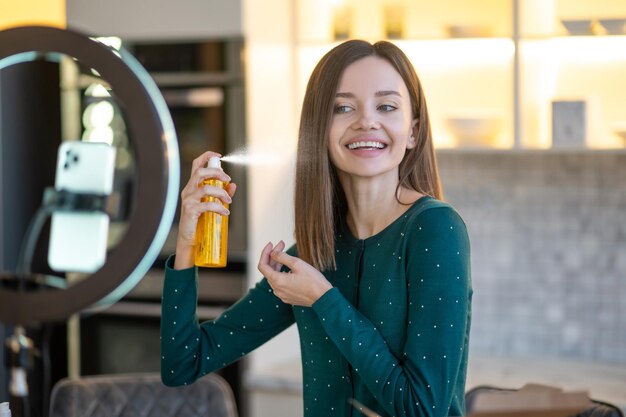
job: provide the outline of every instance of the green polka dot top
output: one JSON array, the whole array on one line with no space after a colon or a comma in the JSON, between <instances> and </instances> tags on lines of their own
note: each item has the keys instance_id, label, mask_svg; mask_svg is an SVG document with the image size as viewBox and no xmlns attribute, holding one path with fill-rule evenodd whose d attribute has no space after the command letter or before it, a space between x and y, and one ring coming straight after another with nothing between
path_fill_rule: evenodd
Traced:
<instances>
[{"instance_id":1,"label":"green polka dot top","mask_svg":"<svg viewBox=\"0 0 626 417\"><path fill-rule=\"evenodd\" d=\"M195 312L197 300L197 269L193 268L177 271L172 269L173 259L168 260L163 293L161 334L161 376L166 385L190 384L202 376L237 360L296 322L299 331L303 374L304 417L349 417L362 415L349 403L352 398L384 417L429 416L459 416L464 414L464 398L471 310L470 245L464 222L450 205L430 197L423 197L380 233L363 240L356 239L343 223L336 234L336 270L322 272L334 287L309 308L284 304L274 293L264 278L240 300L215 320L199 323ZM288 251L295 256L296 247Z\"/></svg>"}]
</instances>

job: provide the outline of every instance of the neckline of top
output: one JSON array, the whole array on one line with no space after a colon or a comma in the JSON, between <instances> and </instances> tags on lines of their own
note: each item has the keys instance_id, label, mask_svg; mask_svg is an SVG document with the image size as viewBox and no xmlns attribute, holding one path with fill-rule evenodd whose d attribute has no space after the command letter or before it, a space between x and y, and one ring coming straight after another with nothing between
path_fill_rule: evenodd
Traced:
<instances>
[{"instance_id":1,"label":"neckline of top","mask_svg":"<svg viewBox=\"0 0 626 417\"><path fill-rule=\"evenodd\" d=\"M432 196L424 195L414 202L407 210L378 233L364 239L360 239L354 236L350 230L344 217L341 221L340 224L338 236L338 240L354 246L367 246L373 243L375 243L383 237L393 228L401 222L409 217L413 211L427 202L434 199Z\"/></svg>"}]
</instances>

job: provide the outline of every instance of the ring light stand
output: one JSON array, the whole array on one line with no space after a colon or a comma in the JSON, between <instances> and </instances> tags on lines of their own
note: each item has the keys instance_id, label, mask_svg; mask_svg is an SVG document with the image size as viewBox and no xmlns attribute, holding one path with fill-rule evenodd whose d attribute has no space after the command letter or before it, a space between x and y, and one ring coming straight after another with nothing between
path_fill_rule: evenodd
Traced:
<instances>
[{"instance_id":1,"label":"ring light stand","mask_svg":"<svg viewBox=\"0 0 626 417\"><path fill-rule=\"evenodd\" d=\"M125 236L117 246L108 253L106 263L98 270L81 281L62 289L49 288L43 291L25 291L20 284L13 288L0 288L0 322L18 327L65 319L88 307L109 305L118 300L137 284L155 261L166 239L174 217L178 197L180 169L177 143L173 123L165 102L156 85L146 71L131 54L123 49L117 51L80 33L49 27L18 27L0 32L0 69L16 64L42 58L57 62L63 53L96 70L109 85L127 117L127 126L135 148L137 169L137 189ZM24 341L21 334L18 339Z\"/></svg>"}]
</instances>

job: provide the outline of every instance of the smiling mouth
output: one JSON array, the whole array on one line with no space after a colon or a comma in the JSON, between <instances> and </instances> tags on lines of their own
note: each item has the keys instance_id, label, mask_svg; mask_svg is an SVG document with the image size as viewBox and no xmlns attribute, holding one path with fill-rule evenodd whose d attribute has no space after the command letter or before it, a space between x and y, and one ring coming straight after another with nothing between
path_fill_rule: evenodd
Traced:
<instances>
[{"instance_id":1,"label":"smiling mouth","mask_svg":"<svg viewBox=\"0 0 626 417\"><path fill-rule=\"evenodd\" d=\"M371 150L378 149L383 149L387 147L387 145L383 143L375 141L357 141L359 142L354 142L347 145L348 149L352 150L359 149Z\"/></svg>"}]
</instances>

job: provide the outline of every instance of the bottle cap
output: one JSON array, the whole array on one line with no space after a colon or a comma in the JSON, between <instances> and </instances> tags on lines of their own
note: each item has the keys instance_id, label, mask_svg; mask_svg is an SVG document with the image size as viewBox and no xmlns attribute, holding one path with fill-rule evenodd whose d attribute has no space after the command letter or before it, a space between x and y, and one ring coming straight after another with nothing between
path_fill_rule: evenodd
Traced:
<instances>
[{"instance_id":1,"label":"bottle cap","mask_svg":"<svg viewBox=\"0 0 626 417\"><path fill-rule=\"evenodd\" d=\"M211 157L208 162L207 165L208 168L216 168L221 169L221 161L219 157Z\"/></svg>"}]
</instances>

